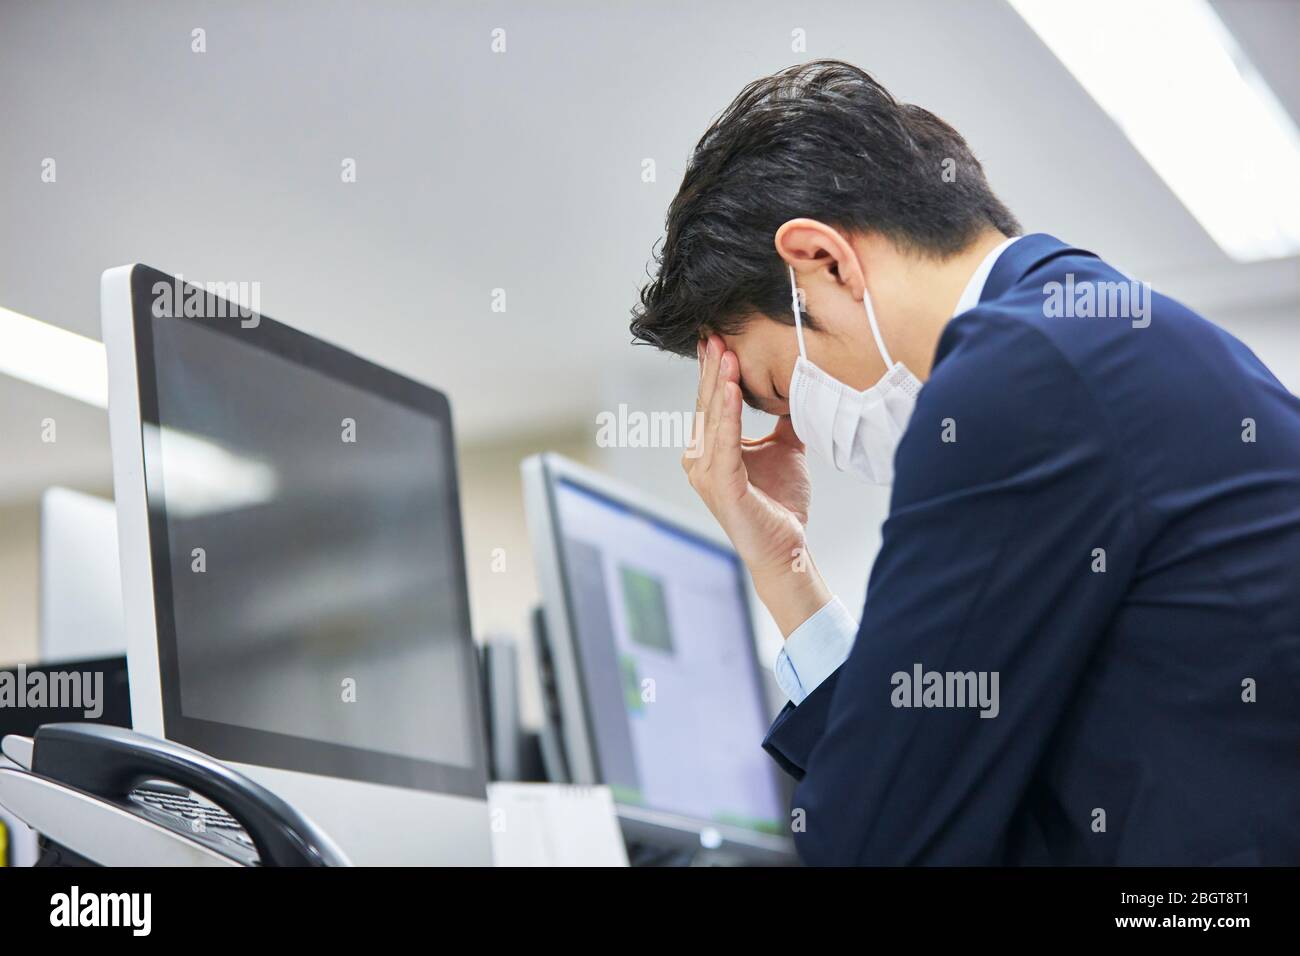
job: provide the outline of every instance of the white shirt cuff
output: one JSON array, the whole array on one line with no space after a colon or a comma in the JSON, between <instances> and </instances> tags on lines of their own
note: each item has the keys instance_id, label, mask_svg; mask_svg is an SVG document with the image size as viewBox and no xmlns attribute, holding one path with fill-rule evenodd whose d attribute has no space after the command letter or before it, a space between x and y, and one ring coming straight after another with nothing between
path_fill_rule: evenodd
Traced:
<instances>
[{"instance_id":1,"label":"white shirt cuff","mask_svg":"<svg viewBox=\"0 0 1300 956\"><path fill-rule=\"evenodd\" d=\"M777 683L793 704L798 705L843 663L853 646L858 626L847 609L838 598L833 598L790 634L776 660L774 668Z\"/></svg>"}]
</instances>

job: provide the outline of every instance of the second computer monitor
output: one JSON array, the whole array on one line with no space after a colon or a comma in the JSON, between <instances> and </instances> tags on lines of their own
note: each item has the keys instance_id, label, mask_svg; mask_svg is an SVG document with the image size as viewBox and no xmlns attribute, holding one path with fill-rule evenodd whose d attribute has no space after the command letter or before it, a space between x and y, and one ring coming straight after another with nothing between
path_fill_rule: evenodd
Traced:
<instances>
[{"instance_id":1,"label":"second computer monitor","mask_svg":"<svg viewBox=\"0 0 1300 956\"><path fill-rule=\"evenodd\" d=\"M785 794L778 770L760 746L771 716L757 657L743 566L732 549L628 489L553 454L525 461L526 494L560 702L564 745L575 782L609 784L628 835L660 843L728 848L750 857L784 858L790 853Z\"/></svg>"}]
</instances>

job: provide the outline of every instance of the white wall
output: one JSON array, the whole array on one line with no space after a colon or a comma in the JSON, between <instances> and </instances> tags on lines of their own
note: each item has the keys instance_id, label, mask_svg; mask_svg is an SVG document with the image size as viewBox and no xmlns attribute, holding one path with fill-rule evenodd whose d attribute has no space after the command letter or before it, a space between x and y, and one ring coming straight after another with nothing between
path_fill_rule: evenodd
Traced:
<instances>
[{"instance_id":1,"label":"white wall","mask_svg":"<svg viewBox=\"0 0 1300 956\"><path fill-rule=\"evenodd\" d=\"M0 510L0 666L36 660L38 647L39 504L36 500L7 505Z\"/></svg>"},{"instance_id":2,"label":"white wall","mask_svg":"<svg viewBox=\"0 0 1300 956\"><path fill-rule=\"evenodd\" d=\"M592 446L581 433L574 431L523 437L462 448L460 454L461 497L471 604L471 618L476 640L481 642L488 637L511 638L517 642L520 666L521 718L526 725L538 726L542 720L529 618L539 599L531 543L527 535L520 468L523 459L540 451L554 451L587 464L592 464Z\"/></svg>"}]
</instances>

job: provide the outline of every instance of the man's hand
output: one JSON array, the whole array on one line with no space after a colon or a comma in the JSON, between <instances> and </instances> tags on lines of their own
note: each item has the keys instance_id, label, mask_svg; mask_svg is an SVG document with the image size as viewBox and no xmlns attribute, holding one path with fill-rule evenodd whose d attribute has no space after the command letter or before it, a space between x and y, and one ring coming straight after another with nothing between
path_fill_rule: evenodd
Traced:
<instances>
[{"instance_id":1,"label":"man's hand","mask_svg":"<svg viewBox=\"0 0 1300 956\"><path fill-rule=\"evenodd\" d=\"M806 551L805 534L811 491L804 449L786 416L781 418L771 436L752 442L741 438L741 401L738 360L715 335L700 347L701 373L696 407L697 415L695 441L681 461L692 485L718 521L750 571L758 594L786 636L830 600L830 594Z\"/></svg>"}]
</instances>

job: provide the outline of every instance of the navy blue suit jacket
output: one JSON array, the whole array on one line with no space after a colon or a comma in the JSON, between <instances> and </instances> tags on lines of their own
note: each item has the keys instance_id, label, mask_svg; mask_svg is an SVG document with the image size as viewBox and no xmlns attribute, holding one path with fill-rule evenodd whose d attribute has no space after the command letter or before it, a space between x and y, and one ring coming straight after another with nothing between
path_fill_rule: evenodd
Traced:
<instances>
[{"instance_id":1,"label":"navy blue suit jacket","mask_svg":"<svg viewBox=\"0 0 1300 956\"><path fill-rule=\"evenodd\" d=\"M855 645L846 662L798 707L786 706L764 746L796 778L797 844L804 862L816 864L1300 864L1300 403L1241 342L1177 302L1153 293L1146 328L1126 318L1050 317L1053 282L1077 295L1090 284L1127 281L1093 254L1033 234L1008 247L988 277L979 305L949 322L897 455L892 501ZM977 708L898 707L894 673L998 672L999 715L982 719Z\"/></svg>"}]
</instances>

